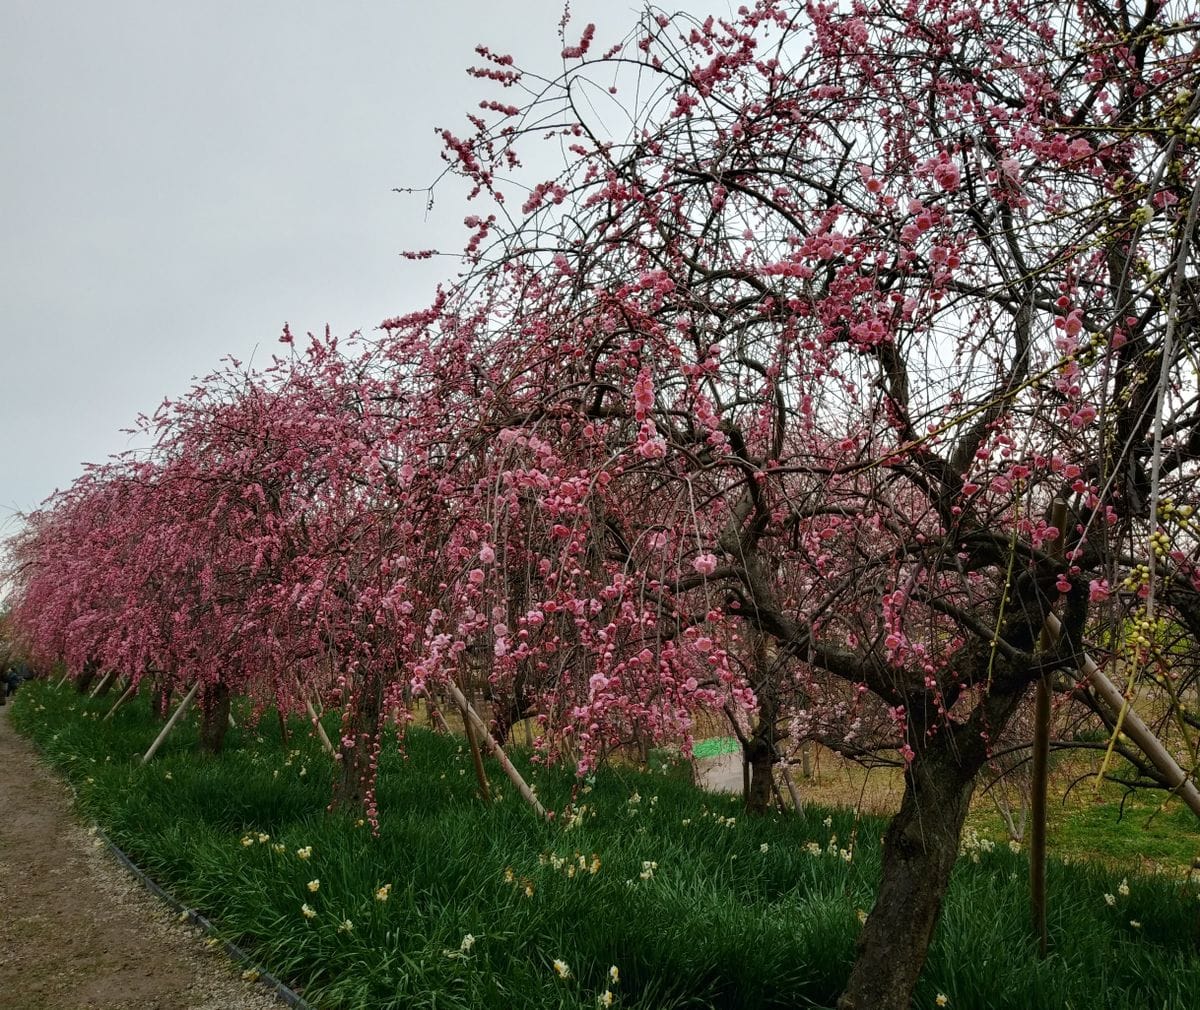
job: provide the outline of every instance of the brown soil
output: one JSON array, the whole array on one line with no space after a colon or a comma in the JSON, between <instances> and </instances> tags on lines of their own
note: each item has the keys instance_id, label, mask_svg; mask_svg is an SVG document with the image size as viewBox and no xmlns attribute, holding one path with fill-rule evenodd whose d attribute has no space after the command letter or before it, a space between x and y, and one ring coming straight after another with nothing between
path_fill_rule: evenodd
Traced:
<instances>
[{"instance_id":1,"label":"brown soil","mask_svg":"<svg viewBox=\"0 0 1200 1010\"><path fill-rule=\"evenodd\" d=\"M67 788L40 764L30 744L16 733L0 707L0 1010L276 1010L284 1004L240 977L240 972L218 951L209 950L194 928L180 924L164 906L145 892L72 816Z\"/></svg>"}]
</instances>

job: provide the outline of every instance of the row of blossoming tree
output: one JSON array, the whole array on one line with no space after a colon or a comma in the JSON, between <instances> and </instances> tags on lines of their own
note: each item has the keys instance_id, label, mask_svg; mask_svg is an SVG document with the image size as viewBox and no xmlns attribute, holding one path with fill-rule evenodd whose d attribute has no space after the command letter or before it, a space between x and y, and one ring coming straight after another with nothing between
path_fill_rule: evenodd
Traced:
<instances>
[{"instance_id":1,"label":"row of blossoming tree","mask_svg":"<svg viewBox=\"0 0 1200 1010\"><path fill-rule=\"evenodd\" d=\"M78 671L98 666L198 690L208 737L218 747L231 693L294 711L318 694L344 712L338 802L369 805L382 714L481 677L492 700L493 735L533 715L548 756L568 754L583 770L636 735L687 741L696 712L727 712L753 769L750 804L765 807L788 741L816 740L851 757L903 766L906 793L885 837L882 881L841 1006L906 1007L935 927L976 779L1011 746L1027 746L1026 703L1035 684L1107 727L1129 782L1174 790L1197 810L1194 660L1200 629L1200 531L1194 511L1200 442L1195 236L1200 65L1194 3L958 0L795 4L763 0L723 21L647 13L626 41L594 56L592 28L564 49L561 75L537 78L483 46L473 75L497 86L463 137L444 130L447 173L466 179L474 205L462 276L426 310L384 322L374 341L312 338L259 373L231 363L144 422L155 451L95 468L33 516L11 546L17 628L29 647ZM521 157L547 143L564 163L554 178L521 184ZM1142 691L1172 733L1167 747L1129 704Z\"/></svg>"}]
</instances>

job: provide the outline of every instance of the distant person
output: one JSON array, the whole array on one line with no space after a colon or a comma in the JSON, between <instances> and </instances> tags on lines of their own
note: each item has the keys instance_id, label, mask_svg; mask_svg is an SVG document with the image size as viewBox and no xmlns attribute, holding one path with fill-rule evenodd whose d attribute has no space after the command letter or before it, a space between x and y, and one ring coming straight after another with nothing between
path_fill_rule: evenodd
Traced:
<instances>
[{"instance_id":1,"label":"distant person","mask_svg":"<svg viewBox=\"0 0 1200 1010\"><path fill-rule=\"evenodd\" d=\"M14 694L18 688L23 682L33 679L33 672L23 660L19 660L9 665L2 675L3 679L3 688L0 692L0 705L7 703L8 696Z\"/></svg>"}]
</instances>

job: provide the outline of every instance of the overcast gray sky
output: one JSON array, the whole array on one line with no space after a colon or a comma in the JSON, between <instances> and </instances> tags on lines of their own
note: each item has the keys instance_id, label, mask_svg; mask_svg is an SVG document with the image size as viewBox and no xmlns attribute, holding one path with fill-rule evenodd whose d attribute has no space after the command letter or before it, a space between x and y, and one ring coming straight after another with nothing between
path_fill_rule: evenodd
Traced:
<instances>
[{"instance_id":1,"label":"overcast gray sky","mask_svg":"<svg viewBox=\"0 0 1200 1010\"><path fill-rule=\"evenodd\" d=\"M454 274L453 262L406 262L397 254L407 248L460 249L467 205L448 187L429 216L421 197L396 195L392 187L428 185L441 168L435 125L465 131L464 114L496 91L464 74L480 41L550 73L560 64L557 30L562 0L461 0L439 4L398 0L108 0L4 0L0 7L0 535L11 530L14 511L29 511L93 462L129 446L120 429L229 355L266 361L285 320L297 334L331 325L336 333L371 328L384 318L426 304L438 279ZM589 20L597 22L597 52L633 26L639 0L574 0L571 43ZM724 0L688 2L670 8L729 10Z\"/></svg>"}]
</instances>

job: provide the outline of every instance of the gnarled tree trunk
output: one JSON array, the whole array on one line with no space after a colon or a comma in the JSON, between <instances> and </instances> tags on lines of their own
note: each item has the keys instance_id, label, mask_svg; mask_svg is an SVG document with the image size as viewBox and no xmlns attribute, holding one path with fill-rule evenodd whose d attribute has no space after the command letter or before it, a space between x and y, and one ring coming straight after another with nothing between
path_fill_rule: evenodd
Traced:
<instances>
[{"instance_id":1,"label":"gnarled tree trunk","mask_svg":"<svg viewBox=\"0 0 1200 1010\"><path fill-rule=\"evenodd\" d=\"M200 747L203 752L212 755L217 755L221 753L229 724L231 697L228 687L219 681L201 691Z\"/></svg>"},{"instance_id":2,"label":"gnarled tree trunk","mask_svg":"<svg viewBox=\"0 0 1200 1010\"><path fill-rule=\"evenodd\" d=\"M760 635L756 655L756 676L754 686L759 706L753 733L743 744L744 759L749 772L749 779L745 793L745 808L747 813L765 813L770 809L774 790L774 768L779 758L777 750L777 726L780 715L780 687L779 680L782 670L775 643L765 635Z\"/></svg>"},{"instance_id":3,"label":"gnarled tree trunk","mask_svg":"<svg viewBox=\"0 0 1200 1010\"><path fill-rule=\"evenodd\" d=\"M339 772L334 782L331 808L351 812L364 809L374 776L374 756L380 733L383 710L383 680L374 672L367 674L355 700L356 704L348 715L348 725L344 724L343 738L338 747Z\"/></svg>"},{"instance_id":4,"label":"gnarled tree trunk","mask_svg":"<svg viewBox=\"0 0 1200 1010\"><path fill-rule=\"evenodd\" d=\"M86 695L90 690L94 682L100 671L99 664L93 661L88 661L81 672L75 683L76 692L82 695Z\"/></svg>"},{"instance_id":5,"label":"gnarled tree trunk","mask_svg":"<svg viewBox=\"0 0 1200 1010\"><path fill-rule=\"evenodd\" d=\"M857 956L844 992L838 1003L838 1010L907 1010L932 941L959 848L961 832L978 773L988 757L985 732L994 737L1006 726L1025 688L1014 684L1010 691L997 691L983 702L964 724L939 727L928 741L923 726L909 726L908 739L916 753L908 769L902 806L890 823L883 840L882 871L876 902L857 941Z\"/></svg>"},{"instance_id":6,"label":"gnarled tree trunk","mask_svg":"<svg viewBox=\"0 0 1200 1010\"><path fill-rule=\"evenodd\" d=\"M773 796L773 770L777 761L774 739L774 722L764 722L761 718L755 731L744 749L744 756L749 768L749 786L745 795L745 808L747 813L766 813L770 808Z\"/></svg>"}]
</instances>

